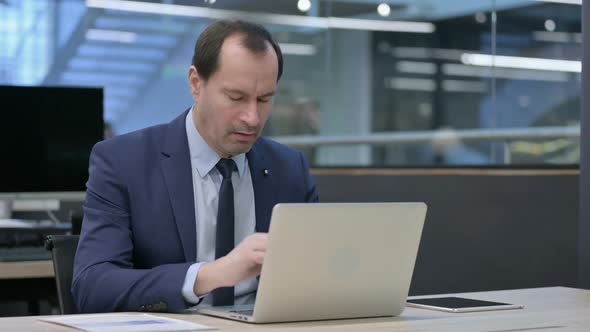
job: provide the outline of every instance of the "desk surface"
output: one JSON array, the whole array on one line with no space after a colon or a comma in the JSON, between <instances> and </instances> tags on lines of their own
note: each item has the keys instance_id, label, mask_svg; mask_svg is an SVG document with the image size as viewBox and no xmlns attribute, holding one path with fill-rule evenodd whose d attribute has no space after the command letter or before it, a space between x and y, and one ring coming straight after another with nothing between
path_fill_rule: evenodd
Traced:
<instances>
[{"instance_id":1,"label":"desk surface","mask_svg":"<svg viewBox=\"0 0 590 332\"><path fill-rule=\"evenodd\" d=\"M590 331L590 290L584 290L561 287L452 294L486 300L524 304L526 309L472 313L446 313L422 309L408 308L398 317L323 321L258 325L238 322L193 314L158 314L158 315L200 323L215 327L222 331L260 330L265 331L297 331L303 328L307 331L386 331L390 332L401 331L435 331L454 332L459 331L480 332L523 332L540 330L549 332L566 331ZM12 318L0 318L0 331L77 331L70 328L38 321L38 317L16 317Z\"/></svg>"},{"instance_id":2,"label":"desk surface","mask_svg":"<svg viewBox=\"0 0 590 332\"><path fill-rule=\"evenodd\" d=\"M54 277L54 272L52 260L45 260L43 261L31 261L9 262L0 262L0 279L21 279L44 278L50 278Z\"/></svg>"}]
</instances>

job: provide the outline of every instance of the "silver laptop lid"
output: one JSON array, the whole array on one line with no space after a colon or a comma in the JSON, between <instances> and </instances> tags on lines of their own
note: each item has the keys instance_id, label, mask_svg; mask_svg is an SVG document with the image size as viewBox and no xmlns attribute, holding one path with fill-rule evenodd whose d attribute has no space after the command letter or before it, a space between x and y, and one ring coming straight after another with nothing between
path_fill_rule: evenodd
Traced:
<instances>
[{"instance_id":1,"label":"silver laptop lid","mask_svg":"<svg viewBox=\"0 0 590 332\"><path fill-rule=\"evenodd\" d=\"M318 203L314 204L277 204L273 210L266 255L262 270L253 317L256 322L272 322L386 316L400 315L405 306L427 208L424 203Z\"/></svg>"}]
</instances>

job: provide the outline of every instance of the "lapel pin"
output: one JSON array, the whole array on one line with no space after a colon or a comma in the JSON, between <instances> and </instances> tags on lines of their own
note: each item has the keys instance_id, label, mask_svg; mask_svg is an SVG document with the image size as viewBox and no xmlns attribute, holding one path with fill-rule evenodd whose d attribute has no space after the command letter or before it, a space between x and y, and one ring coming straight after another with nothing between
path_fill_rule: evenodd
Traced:
<instances>
[{"instance_id":1,"label":"lapel pin","mask_svg":"<svg viewBox=\"0 0 590 332\"><path fill-rule=\"evenodd\" d=\"M269 172L268 169L264 169L263 172L264 176L268 176Z\"/></svg>"}]
</instances>

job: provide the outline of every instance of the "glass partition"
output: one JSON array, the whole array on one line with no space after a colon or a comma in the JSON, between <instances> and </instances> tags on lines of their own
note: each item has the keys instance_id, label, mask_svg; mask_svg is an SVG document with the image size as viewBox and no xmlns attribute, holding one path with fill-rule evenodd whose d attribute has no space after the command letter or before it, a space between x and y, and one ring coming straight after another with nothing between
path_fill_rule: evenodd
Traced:
<instances>
[{"instance_id":1,"label":"glass partition","mask_svg":"<svg viewBox=\"0 0 590 332\"><path fill-rule=\"evenodd\" d=\"M279 42L285 55L285 68L274 102L274 109L265 131L266 135L304 151L313 166L421 167L459 165L532 165L577 164L580 158L579 139L581 68L581 1L485 0L282 0L218 1L6 0L0 2L0 84L35 85L100 86L105 88L105 119L110 129L106 135L117 135L155 124L167 122L191 106L187 77L196 37L212 19L239 18L263 24Z\"/></svg>"}]
</instances>

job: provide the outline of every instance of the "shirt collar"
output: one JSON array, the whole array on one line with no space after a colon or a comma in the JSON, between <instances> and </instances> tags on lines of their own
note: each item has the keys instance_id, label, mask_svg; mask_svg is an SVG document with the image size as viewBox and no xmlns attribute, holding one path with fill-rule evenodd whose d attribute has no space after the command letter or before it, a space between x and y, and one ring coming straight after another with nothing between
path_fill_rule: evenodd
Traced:
<instances>
[{"instance_id":1,"label":"shirt collar","mask_svg":"<svg viewBox=\"0 0 590 332\"><path fill-rule=\"evenodd\" d=\"M197 130L193 121L193 115L194 105L186 116L186 132L188 140L191 162L192 160L192 166L196 168L201 178L204 178L215 166L221 158L205 141ZM232 157L236 164L238 170L238 174L241 178L244 174L246 166L246 159L245 152Z\"/></svg>"}]
</instances>

